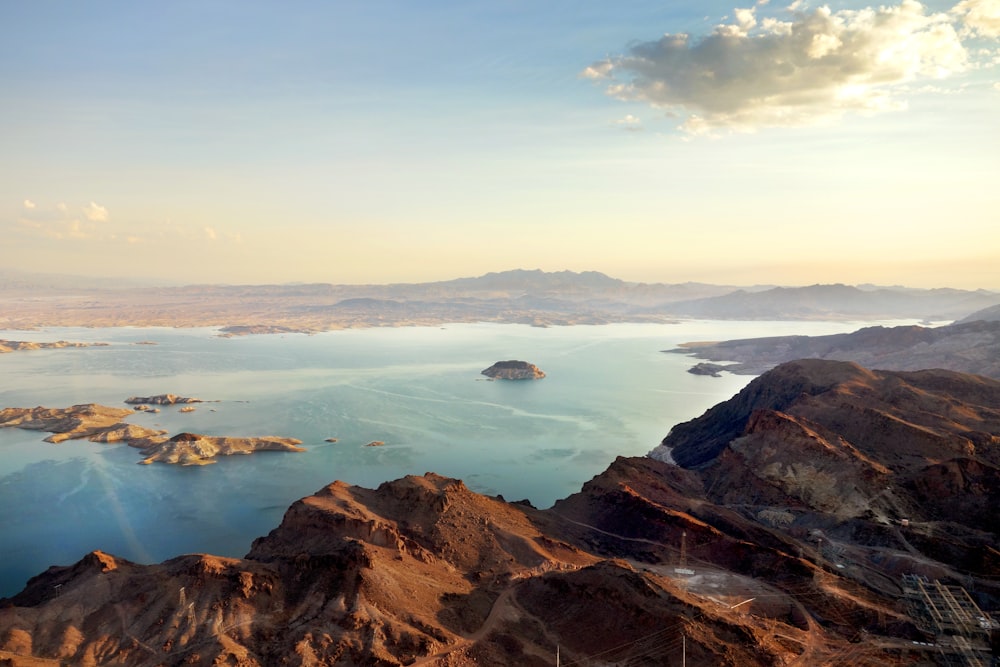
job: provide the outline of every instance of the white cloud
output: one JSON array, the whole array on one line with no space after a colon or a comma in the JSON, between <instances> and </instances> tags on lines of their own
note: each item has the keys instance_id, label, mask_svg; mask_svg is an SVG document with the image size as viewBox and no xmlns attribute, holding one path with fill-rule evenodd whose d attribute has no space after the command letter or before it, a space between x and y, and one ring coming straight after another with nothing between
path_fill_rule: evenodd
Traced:
<instances>
[{"instance_id":1,"label":"white cloud","mask_svg":"<svg viewBox=\"0 0 1000 667\"><path fill-rule=\"evenodd\" d=\"M755 16L758 7L734 10L734 23L717 26L711 34L698 38L685 34L667 34L657 40L635 43L626 54L594 63L583 72L584 77L606 81L606 93L623 100L643 102L682 117L680 128L693 134L711 134L720 131L752 131L762 127L805 125L831 121L849 112L868 114L906 108L903 84L930 79L940 80L971 68L970 57L955 28L956 13L929 13L917 0L903 0L896 6L834 11L825 6L810 11L794 12L790 21ZM1000 5L1000 0L963 0L955 9L982 35L992 28L986 18Z\"/></svg>"},{"instance_id":2,"label":"white cloud","mask_svg":"<svg viewBox=\"0 0 1000 667\"><path fill-rule=\"evenodd\" d=\"M755 15L755 8L738 8L734 10L734 15L740 30L744 33L750 30L758 24Z\"/></svg>"},{"instance_id":3,"label":"white cloud","mask_svg":"<svg viewBox=\"0 0 1000 667\"><path fill-rule=\"evenodd\" d=\"M84 214L87 219L93 222L107 222L109 219L109 213L106 207L99 205L91 200L89 205L83 208Z\"/></svg>"},{"instance_id":4,"label":"white cloud","mask_svg":"<svg viewBox=\"0 0 1000 667\"><path fill-rule=\"evenodd\" d=\"M606 62L596 63L586 68L581 72L581 76L585 78L596 79L606 78L611 70L613 66L609 61L604 61Z\"/></svg>"},{"instance_id":5,"label":"white cloud","mask_svg":"<svg viewBox=\"0 0 1000 667\"><path fill-rule=\"evenodd\" d=\"M32 201L26 198L23 202L23 207L26 209L34 209L36 208L36 204Z\"/></svg>"},{"instance_id":6,"label":"white cloud","mask_svg":"<svg viewBox=\"0 0 1000 667\"><path fill-rule=\"evenodd\" d=\"M628 114L614 122L617 123L615 124L628 131L642 131L643 128L641 119L631 114Z\"/></svg>"},{"instance_id":7,"label":"white cloud","mask_svg":"<svg viewBox=\"0 0 1000 667\"><path fill-rule=\"evenodd\" d=\"M203 231L206 238L213 241L217 239L217 234L214 228L209 227L205 227Z\"/></svg>"},{"instance_id":8,"label":"white cloud","mask_svg":"<svg viewBox=\"0 0 1000 667\"><path fill-rule=\"evenodd\" d=\"M960 17L967 30L972 34L993 38L1000 37L1000 0L962 0L953 8L952 12Z\"/></svg>"}]
</instances>

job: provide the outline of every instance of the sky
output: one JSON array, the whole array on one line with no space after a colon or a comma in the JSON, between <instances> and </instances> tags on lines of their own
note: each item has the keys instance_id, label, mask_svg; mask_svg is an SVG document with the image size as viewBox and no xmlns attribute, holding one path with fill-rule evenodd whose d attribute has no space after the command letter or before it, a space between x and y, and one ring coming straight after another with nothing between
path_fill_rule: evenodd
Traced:
<instances>
[{"instance_id":1,"label":"sky","mask_svg":"<svg viewBox=\"0 0 1000 667\"><path fill-rule=\"evenodd\" d=\"M150 2L0 0L0 269L183 283L381 283L444 280L510 269L593 270L639 282L801 285L835 283L1000 289L1000 0L867 2L721 2L549 0L300 1L213 0Z\"/></svg>"}]
</instances>

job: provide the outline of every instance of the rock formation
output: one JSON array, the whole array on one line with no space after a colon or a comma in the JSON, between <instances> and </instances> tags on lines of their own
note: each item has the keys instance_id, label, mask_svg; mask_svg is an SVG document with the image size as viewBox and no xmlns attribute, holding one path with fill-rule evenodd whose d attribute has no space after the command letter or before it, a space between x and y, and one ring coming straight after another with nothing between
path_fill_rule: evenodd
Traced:
<instances>
[{"instance_id":1,"label":"rock formation","mask_svg":"<svg viewBox=\"0 0 1000 667\"><path fill-rule=\"evenodd\" d=\"M107 346L107 343L86 343L62 341L48 342L37 342L5 340L0 339L0 353L7 353L17 351L25 351L43 349L52 349L73 348L96 347Z\"/></svg>"},{"instance_id":2,"label":"rock formation","mask_svg":"<svg viewBox=\"0 0 1000 667\"><path fill-rule=\"evenodd\" d=\"M184 397L170 393L146 397L132 396L123 401L127 404L136 405L169 405L180 404L197 403L204 402L200 398Z\"/></svg>"},{"instance_id":3,"label":"rock formation","mask_svg":"<svg viewBox=\"0 0 1000 667\"><path fill-rule=\"evenodd\" d=\"M690 667L800 665L931 665L939 657L988 661L989 610L1000 606L1000 532L994 510L1000 500L1000 382L943 371L876 373L851 364L813 360L784 365L758 379L736 397L672 433L664 442L685 468L653 458L620 458L576 493L546 510L472 493L462 482L429 473L385 483L373 490L336 482L291 505L277 529L255 541L243 560L191 554L153 565L137 565L98 551L69 567L50 567L13 598L0 601L0 660L50 659L72 664L311 665L552 665L557 648L565 664L680 665L682 652ZM922 599L903 575L921 575L928 584L962 590L975 611L960 641L922 612Z\"/></svg>"},{"instance_id":4,"label":"rock formation","mask_svg":"<svg viewBox=\"0 0 1000 667\"><path fill-rule=\"evenodd\" d=\"M498 361L480 373L494 379L515 380L532 380L544 378L545 374L536 366L527 362L515 360L510 360L506 361Z\"/></svg>"},{"instance_id":5,"label":"rock formation","mask_svg":"<svg viewBox=\"0 0 1000 667\"><path fill-rule=\"evenodd\" d=\"M129 439L128 445L142 450L143 459L142 464L158 462L182 465L206 465L214 463L217 456L244 455L262 451L304 452L304 448L298 446L303 441L293 438L285 438L273 436L259 437L227 437L211 436L189 433L181 433L168 439L157 436Z\"/></svg>"},{"instance_id":6,"label":"rock formation","mask_svg":"<svg viewBox=\"0 0 1000 667\"><path fill-rule=\"evenodd\" d=\"M6 408L0 411L0 427L15 427L28 430L38 430L53 433L44 441L56 443L71 439L86 438L123 426L121 420L132 414L133 410L90 404L80 404L65 408L46 408L41 406L33 408Z\"/></svg>"},{"instance_id":7,"label":"rock formation","mask_svg":"<svg viewBox=\"0 0 1000 667\"><path fill-rule=\"evenodd\" d=\"M275 436L255 437L221 437L183 433L171 438L165 437L166 431L149 429L123 422L124 418L133 414L134 410L115 408L93 404L82 404L64 408L7 408L0 411L0 427L16 427L29 430L40 430L54 433L44 441L56 443L72 439L86 438L90 441L108 443L123 442L132 447L142 450L144 464L160 462L184 465L204 465L214 463L215 457L253 453L259 451L302 452L300 440Z\"/></svg>"}]
</instances>

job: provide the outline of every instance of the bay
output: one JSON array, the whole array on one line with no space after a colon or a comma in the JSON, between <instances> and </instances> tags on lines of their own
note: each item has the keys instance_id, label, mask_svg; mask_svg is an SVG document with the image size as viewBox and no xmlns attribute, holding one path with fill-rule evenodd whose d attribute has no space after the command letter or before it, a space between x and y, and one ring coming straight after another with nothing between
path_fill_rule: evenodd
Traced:
<instances>
[{"instance_id":1,"label":"bay","mask_svg":"<svg viewBox=\"0 0 1000 667\"><path fill-rule=\"evenodd\" d=\"M289 504L337 479L368 487L409 474L433 472L462 479L472 490L545 507L575 491L619 456L645 455L678 422L688 420L739 391L752 377L727 375L717 378L688 374L692 358L660 352L684 342L789 334L817 335L852 331L872 323L687 321L675 324L621 324L542 328L519 325L456 324L439 327L383 328L226 338L213 329L129 328L57 328L34 331L0 331L0 338L13 340L103 342L107 346L0 354L0 407L63 407L86 402L120 407L129 396L172 393L204 399L195 412L181 414L176 406L128 417L131 423L178 432L236 436L280 435L301 439L308 452L229 457L204 467L138 466L139 452L126 446L75 441L43 443L44 433L0 428L0 597L17 593L29 578L53 564L71 564L95 548L138 562L156 562L185 552L240 557L248 551L252 540L277 526ZM479 372L497 360L522 359L538 365L548 376L535 382L490 381Z\"/></svg>"}]
</instances>

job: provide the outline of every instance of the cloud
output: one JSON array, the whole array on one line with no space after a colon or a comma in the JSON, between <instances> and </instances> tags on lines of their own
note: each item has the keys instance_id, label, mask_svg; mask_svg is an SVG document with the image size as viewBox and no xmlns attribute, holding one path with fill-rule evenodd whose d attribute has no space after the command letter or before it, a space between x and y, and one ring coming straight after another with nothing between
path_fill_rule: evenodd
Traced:
<instances>
[{"instance_id":1,"label":"cloud","mask_svg":"<svg viewBox=\"0 0 1000 667\"><path fill-rule=\"evenodd\" d=\"M87 219L93 222L107 222L109 219L109 213L106 207L98 205L96 202L91 201L89 205L84 208L84 214Z\"/></svg>"},{"instance_id":2,"label":"cloud","mask_svg":"<svg viewBox=\"0 0 1000 667\"><path fill-rule=\"evenodd\" d=\"M626 54L594 63L584 70L581 76L605 82L607 94L623 100L641 102L682 117L681 129L692 134L709 134L721 131L752 131L764 127L808 125L837 119L846 113L875 113L906 108L901 85L925 79L943 79L970 68L970 57L955 26L956 12L982 35L991 27L987 18L1000 0L963 0L952 13L928 13L917 0L904 0L896 6L834 11L826 6L813 10L792 13L791 20L756 16L762 6L735 10L733 22L717 26L712 33L697 39L685 33L667 34L657 40L635 43Z\"/></svg>"},{"instance_id":3,"label":"cloud","mask_svg":"<svg viewBox=\"0 0 1000 667\"><path fill-rule=\"evenodd\" d=\"M641 119L631 114L628 114L614 123L626 131L642 131L643 128Z\"/></svg>"},{"instance_id":4,"label":"cloud","mask_svg":"<svg viewBox=\"0 0 1000 667\"><path fill-rule=\"evenodd\" d=\"M984 37L995 38L1000 37L1000 0L962 0L952 9L952 13L960 17L966 30L971 34Z\"/></svg>"},{"instance_id":5,"label":"cloud","mask_svg":"<svg viewBox=\"0 0 1000 667\"><path fill-rule=\"evenodd\" d=\"M105 240L109 238L106 224L110 217L107 209L92 201L86 206L70 206L62 202L55 205L40 205L33 201L25 199L22 203L22 208L18 215L13 228L17 233L55 241L78 240Z\"/></svg>"}]
</instances>

